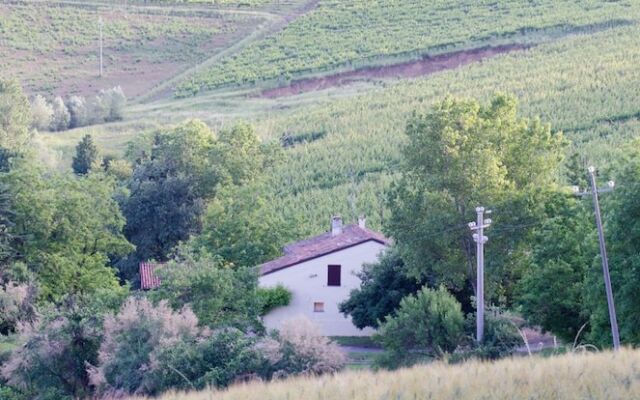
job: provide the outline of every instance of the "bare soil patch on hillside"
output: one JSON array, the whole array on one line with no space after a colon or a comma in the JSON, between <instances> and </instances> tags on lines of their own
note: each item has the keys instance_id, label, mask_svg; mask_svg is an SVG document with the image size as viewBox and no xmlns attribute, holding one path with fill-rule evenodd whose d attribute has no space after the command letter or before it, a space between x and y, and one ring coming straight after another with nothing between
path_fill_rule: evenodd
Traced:
<instances>
[{"instance_id":1,"label":"bare soil patch on hillside","mask_svg":"<svg viewBox=\"0 0 640 400\"><path fill-rule=\"evenodd\" d=\"M289 96L303 93L348 85L355 82L372 79L399 78L414 78L456 68L502 54L514 51L525 50L528 46L516 44L491 47L490 46L474 49L454 52L433 56L426 56L421 59L389 65L363 68L324 76L297 80L288 85L262 91L261 96L268 98L275 98Z\"/></svg>"},{"instance_id":2,"label":"bare soil patch on hillside","mask_svg":"<svg viewBox=\"0 0 640 400\"><path fill-rule=\"evenodd\" d=\"M46 96L95 95L99 90L119 85L129 98L137 96L244 37L252 32L263 17L247 13L217 13L213 10L205 13L177 7L162 9L139 7L116 7L88 6L84 8L79 4L24 3L0 4L0 26L6 26L0 42L0 69L3 75L18 78L29 94L42 94ZM99 17L103 22L103 76L99 77Z\"/></svg>"}]
</instances>

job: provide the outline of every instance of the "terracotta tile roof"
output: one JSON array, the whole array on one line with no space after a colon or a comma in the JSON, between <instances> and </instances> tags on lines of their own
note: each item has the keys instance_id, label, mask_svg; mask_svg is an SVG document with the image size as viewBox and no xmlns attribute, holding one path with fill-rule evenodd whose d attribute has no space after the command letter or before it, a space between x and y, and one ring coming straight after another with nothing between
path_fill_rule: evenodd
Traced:
<instances>
[{"instance_id":1,"label":"terracotta tile roof","mask_svg":"<svg viewBox=\"0 0 640 400\"><path fill-rule=\"evenodd\" d=\"M145 262L141 262L139 265L140 281L142 290L147 290L157 288L160 284L160 279L154 275L154 269L161 264L156 264Z\"/></svg>"},{"instance_id":2,"label":"terracotta tile roof","mask_svg":"<svg viewBox=\"0 0 640 400\"><path fill-rule=\"evenodd\" d=\"M333 236L330 232L304 240L287 245L283 248L285 255L277 259L270 261L259 266L261 275L265 275L312 259L344 249L369 241L374 241L386 245L390 245L390 240L386 238L383 234L366 229L354 224L343 227L342 233Z\"/></svg>"}]
</instances>

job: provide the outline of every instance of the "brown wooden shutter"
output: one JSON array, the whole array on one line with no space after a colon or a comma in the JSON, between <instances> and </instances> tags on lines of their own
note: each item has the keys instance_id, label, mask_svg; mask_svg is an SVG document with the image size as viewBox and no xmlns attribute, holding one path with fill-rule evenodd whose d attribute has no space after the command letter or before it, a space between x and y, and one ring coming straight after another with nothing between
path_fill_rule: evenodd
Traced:
<instances>
[{"instance_id":1,"label":"brown wooden shutter","mask_svg":"<svg viewBox=\"0 0 640 400\"><path fill-rule=\"evenodd\" d=\"M328 274L327 285L330 286L341 286L341 265L328 265Z\"/></svg>"}]
</instances>

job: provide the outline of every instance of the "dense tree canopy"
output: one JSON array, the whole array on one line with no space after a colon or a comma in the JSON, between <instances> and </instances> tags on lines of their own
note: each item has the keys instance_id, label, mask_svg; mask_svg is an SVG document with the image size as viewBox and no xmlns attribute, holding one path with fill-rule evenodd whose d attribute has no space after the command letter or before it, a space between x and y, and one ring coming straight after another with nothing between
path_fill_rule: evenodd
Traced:
<instances>
[{"instance_id":1,"label":"dense tree canopy","mask_svg":"<svg viewBox=\"0 0 640 400\"><path fill-rule=\"evenodd\" d=\"M404 263L395 250L390 250L376 263L369 265L365 265L359 276L362 281L360 288L353 290L347 300L340 304L340 312L351 315L354 325L359 328L372 327L376 328L387 316L391 316L398 307L403 298L420 290L423 285L415 279L406 274Z\"/></svg>"},{"instance_id":2,"label":"dense tree canopy","mask_svg":"<svg viewBox=\"0 0 640 400\"><path fill-rule=\"evenodd\" d=\"M31 164L30 160L24 160L10 172L0 174L0 183L8 186L13 216L13 225L9 231L15 238L12 245L17 259L24 262L35 275L41 287L41 297L50 300L57 300L68 294L79 293L89 293L104 288L118 289L119 285L113 269L108 266L110 257L125 255L133 249L122 234L124 220L117 204L113 198L114 182L101 174L91 174L85 178L56 174L49 176Z\"/></svg>"},{"instance_id":3,"label":"dense tree canopy","mask_svg":"<svg viewBox=\"0 0 640 400\"><path fill-rule=\"evenodd\" d=\"M195 257L187 250L181 249L178 257L157 269L157 274L163 283L160 287L152 292L149 296L155 301L165 300L175 310L179 310L188 304L198 318L201 324L212 327L233 326L244 328L258 326L258 317L263 307L257 293L258 276L254 268L244 268L234 269L226 267L220 258Z\"/></svg>"},{"instance_id":4,"label":"dense tree canopy","mask_svg":"<svg viewBox=\"0 0 640 400\"><path fill-rule=\"evenodd\" d=\"M585 275L593 261L597 249L595 245L594 228L590 209L586 209L584 203L576 199L569 193L559 193L554 197L549 199L546 205L547 217L540 225L535 228L531 238L532 250L528 264L518 285L517 297L524 316L531 322L569 342L573 342L581 328L589 320L588 311L585 307Z\"/></svg>"},{"instance_id":5,"label":"dense tree canopy","mask_svg":"<svg viewBox=\"0 0 640 400\"><path fill-rule=\"evenodd\" d=\"M603 207L607 210L607 223L605 227L612 284L615 298L621 342L628 345L640 345L640 299L638 295L640 291L640 276L638 272L640 265L640 207L638 200L640 193L640 153L637 149L637 141L616 169L610 173L614 175L602 178L616 178L616 189L612 192L602 196ZM600 258L596 256L587 274L587 303L591 326L591 335L589 339L594 343L604 346L611 346L611 333ZM593 236L592 242L597 245L597 239Z\"/></svg>"},{"instance_id":6,"label":"dense tree canopy","mask_svg":"<svg viewBox=\"0 0 640 400\"><path fill-rule=\"evenodd\" d=\"M489 299L505 301L509 298L521 253L520 244L530 231L525 228L540 219L541 206L548 191L554 188L557 168L561 159L563 139L561 134L552 133L549 126L537 121L518 118L516 101L511 97L497 96L486 106L474 100L446 99L424 114L414 114L407 126L408 144L403 153L402 176L390 193L389 204L392 214L387 225L388 232L396 239L399 252L406 263L409 274L426 282L431 286L444 285L468 308L473 283L475 247L466 223L475 219L475 207L484 206L493 209L494 224L489 232L491 237L487 250L487 290Z\"/></svg>"},{"instance_id":7,"label":"dense tree canopy","mask_svg":"<svg viewBox=\"0 0 640 400\"><path fill-rule=\"evenodd\" d=\"M125 232L130 241L136 245L136 253L119 263L122 277L135 280L139 261L148 260L166 261L177 244L201 233L204 225L204 235L195 239L195 247L210 254L219 255L236 265L253 266L269 257L274 256L282 243L283 225L274 212L273 204L269 203L269 193L261 178L266 168L274 162L275 155L271 147L261 145L251 126L239 124L227 130L223 130L218 137L201 121L192 120L165 132L156 133L148 150L130 149L129 154L137 154L138 163L129 184L130 195L123 203L123 211L127 220ZM149 146L142 140L138 147ZM207 218L203 216L208 205Z\"/></svg>"}]
</instances>

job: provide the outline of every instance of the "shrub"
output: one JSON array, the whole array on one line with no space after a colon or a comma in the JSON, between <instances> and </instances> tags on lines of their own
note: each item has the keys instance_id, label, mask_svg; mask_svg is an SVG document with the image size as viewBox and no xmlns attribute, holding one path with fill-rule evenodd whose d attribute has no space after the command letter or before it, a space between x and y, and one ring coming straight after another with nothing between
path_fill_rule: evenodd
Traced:
<instances>
[{"instance_id":1,"label":"shrub","mask_svg":"<svg viewBox=\"0 0 640 400\"><path fill-rule=\"evenodd\" d=\"M152 372L158 368L154 361L163 348L179 345L183 342L195 341L199 333L197 318L188 307L177 313L172 311L166 302L161 302L155 306L146 299L129 298L121 308L117 315L106 317L104 324L104 338L98 353L97 366L89 369L91 383L103 394L134 393L145 394L154 392L156 386Z\"/></svg>"},{"instance_id":2,"label":"shrub","mask_svg":"<svg viewBox=\"0 0 640 400\"><path fill-rule=\"evenodd\" d=\"M275 308L285 306L289 304L293 295L288 289L281 285L277 285L276 287L270 288L258 288L257 293L261 306L260 316L263 316L267 314Z\"/></svg>"},{"instance_id":3,"label":"shrub","mask_svg":"<svg viewBox=\"0 0 640 400\"><path fill-rule=\"evenodd\" d=\"M68 101L67 104L70 116L69 128L81 127L87 125L89 121L88 118L88 111L85 98L81 96L71 96Z\"/></svg>"},{"instance_id":4,"label":"shrub","mask_svg":"<svg viewBox=\"0 0 640 400\"><path fill-rule=\"evenodd\" d=\"M505 357L513 354L518 347L524 344L517 327L509 317L497 311L486 313L485 318L483 342L479 344L475 341L476 329L476 319L475 314L469 314L466 321L467 343L459 349L460 351L450 360L455 362L471 358L488 359L496 359Z\"/></svg>"},{"instance_id":5,"label":"shrub","mask_svg":"<svg viewBox=\"0 0 640 400\"><path fill-rule=\"evenodd\" d=\"M19 392L13 388L6 386L1 383L0 384L0 399L5 400L22 400L27 398Z\"/></svg>"},{"instance_id":6,"label":"shrub","mask_svg":"<svg viewBox=\"0 0 640 400\"><path fill-rule=\"evenodd\" d=\"M170 389L201 389L207 387L225 387L236 380L250 378L259 378L259 372L263 370L264 360L254 347L255 340L247 336L242 332L234 328L225 328L208 334L204 337L194 340L177 342L170 345L161 344L153 353L147 386L148 393L157 393Z\"/></svg>"},{"instance_id":7,"label":"shrub","mask_svg":"<svg viewBox=\"0 0 640 400\"><path fill-rule=\"evenodd\" d=\"M108 162L105 167L108 174L115 177L118 181L125 181L131 177L133 173L133 169L131 164L125 160L113 159Z\"/></svg>"},{"instance_id":8,"label":"shrub","mask_svg":"<svg viewBox=\"0 0 640 400\"><path fill-rule=\"evenodd\" d=\"M5 335L15 332L17 327L20 322L31 322L35 317L35 310L33 306L36 295L36 291L35 287L25 284L17 284L13 282L8 282L0 288L0 334Z\"/></svg>"},{"instance_id":9,"label":"shrub","mask_svg":"<svg viewBox=\"0 0 640 400\"><path fill-rule=\"evenodd\" d=\"M53 113L50 124L50 129L53 131L61 131L65 130L69 128L70 120L70 114L62 98L60 97L56 97L52 104Z\"/></svg>"},{"instance_id":10,"label":"shrub","mask_svg":"<svg viewBox=\"0 0 640 400\"><path fill-rule=\"evenodd\" d=\"M10 358L2 367L2 375L9 385L21 390L31 398L48 398L52 399L73 398L84 398L92 394L86 369L86 363L96 363L101 336L101 320L97 308L79 304L68 298L66 304L60 308L45 310L41 319L30 325L23 325L20 331L21 340L24 344L14 350Z\"/></svg>"},{"instance_id":11,"label":"shrub","mask_svg":"<svg viewBox=\"0 0 640 400\"><path fill-rule=\"evenodd\" d=\"M232 326L243 329L255 328L262 329L258 320L261 304L256 294L257 284L257 275L253 269L245 268L232 269L225 267L219 258L195 257L186 250L182 249L178 260L170 261L156 271L163 284L158 288L149 294L150 298L155 301L165 300L175 310L181 309L188 304L202 324L214 328L226 326Z\"/></svg>"},{"instance_id":12,"label":"shrub","mask_svg":"<svg viewBox=\"0 0 640 400\"><path fill-rule=\"evenodd\" d=\"M117 86L113 88L108 90L103 94L107 99L106 101L109 106L109 112L106 119L107 122L116 121L122 120L124 112L124 108L126 104L126 97L120 86Z\"/></svg>"},{"instance_id":13,"label":"shrub","mask_svg":"<svg viewBox=\"0 0 640 400\"><path fill-rule=\"evenodd\" d=\"M306 317L301 316L284 321L279 332L275 332L269 337L265 338L256 345L270 365L269 376L277 378L300 374L313 375L336 372L345 365L345 356L338 346L322 335L320 328Z\"/></svg>"},{"instance_id":14,"label":"shrub","mask_svg":"<svg viewBox=\"0 0 640 400\"><path fill-rule=\"evenodd\" d=\"M462 343L464 331L464 316L461 310L461 305L445 288L441 287L436 290L425 287L415 295L407 296L400 302L400 306L395 315L387 317L374 338L384 346L385 352L377 362L379 366L395 368L411 364L442 355L447 352L452 352Z\"/></svg>"},{"instance_id":15,"label":"shrub","mask_svg":"<svg viewBox=\"0 0 640 400\"><path fill-rule=\"evenodd\" d=\"M53 108L47 101L44 97L40 95L36 95L31 103L32 125L35 128L39 130L45 130L49 129L54 111L53 112Z\"/></svg>"}]
</instances>

